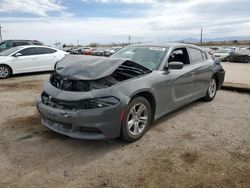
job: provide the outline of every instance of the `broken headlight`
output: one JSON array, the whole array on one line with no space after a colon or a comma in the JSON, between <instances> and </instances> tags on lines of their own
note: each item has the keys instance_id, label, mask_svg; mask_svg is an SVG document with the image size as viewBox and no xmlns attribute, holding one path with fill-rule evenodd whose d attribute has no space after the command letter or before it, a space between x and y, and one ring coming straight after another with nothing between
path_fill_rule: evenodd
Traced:
<instances>
[{"instance_id":1,"label":"broken headlight","mask_svg":"<svg viewBox=\"0 0 250 188\"><path fill-rule=\"evenodd\" d=\"M119 102L119 99L116 98L111 96L111 97L96 98L94 99L85 100L81 101L83 102L84 109L93 109L106 107L110 106L115 105Z\"/></svg>"},{"instance_id":2,"label":"broken headlight","mask_svg":"<svg viewBox=\"0 0 250 188\"><path fill-rule=\"evenodd\" d=\"M100 98L90 99L75 101L70 101L60 100L52 97L47 94L48 93L43 92L42 95L42 102L46 105L56 108L68 110L74 110L93 109L102 108L107 107L118 104L120 100L115 97L109 96L111 97L104 97Z\"/></svg>"}]
</instances>

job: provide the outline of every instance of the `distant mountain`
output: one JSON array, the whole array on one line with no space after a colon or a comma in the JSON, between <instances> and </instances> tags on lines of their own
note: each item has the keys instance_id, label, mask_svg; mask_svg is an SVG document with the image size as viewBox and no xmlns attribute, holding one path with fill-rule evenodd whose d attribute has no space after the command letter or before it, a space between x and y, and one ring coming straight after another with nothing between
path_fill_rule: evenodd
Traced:
<instances>
[{"instance_id":1,"label":"distant mountain","mask_svg":"<svg viewBox=\"0 0 250 188\"><path fill-rule=\"evenodd\" d=\"M243 37L229 37L213 38L205 38L204 37L203 42L214 42L229 41L237 40L241 41L246 40L250 40L250 36L245 36ZM200 42L200 39L196 38L189 37L191 38L187 38L180 40L176 41L179 42L194 42L192 43Z\"/></svg>"}]
</instances>

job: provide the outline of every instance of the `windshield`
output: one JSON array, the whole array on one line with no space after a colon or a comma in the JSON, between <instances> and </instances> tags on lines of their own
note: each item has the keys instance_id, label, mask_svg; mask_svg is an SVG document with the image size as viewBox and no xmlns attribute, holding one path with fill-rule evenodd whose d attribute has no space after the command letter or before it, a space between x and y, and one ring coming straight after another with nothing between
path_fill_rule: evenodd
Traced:
<instances>
[{"instance_id":1,"label":"windshield","mask_svg":"<svg viewBox=\"0 0 250 188\"><path fill-rule=\"evenodd\" d=\"M8 56L17 51L21 49L20 47L14 47L9 49L8 49L2 52L0 52L0 56Z\"/></svg>"},{"instance_id":2,"label":"windshield","mask_svg":"<svg viewBox=\"0 0 250 188\"><path fill-rule=\"evenodd\" d=\"M135 62L149 69L154 70L158 69L168 49L167 48L159 47L134 47L128 46L130 47L126 47L120 50L111 56L111 58L124 58Z\"/></svg>"},{"instance_id":3,"label":"windshield","mask_svg":"<svg viewBox=\"0 0 250 188\"><path fill-rule=\"evenodd\" d=\"M0 51L2 51L8 48L9 48L10 45L6 42L1 42L0 45Z\"/></svg>"}]
</instances>

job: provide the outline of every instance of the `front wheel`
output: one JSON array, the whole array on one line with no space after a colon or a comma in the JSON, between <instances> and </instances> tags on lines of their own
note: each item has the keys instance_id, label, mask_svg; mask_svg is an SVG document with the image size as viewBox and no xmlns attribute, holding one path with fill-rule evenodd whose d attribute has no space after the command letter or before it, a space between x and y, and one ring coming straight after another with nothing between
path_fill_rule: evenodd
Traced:
<instances>
[{"instance_id":1,"label":"front wheel","mask_svg":"<svg viewBox=\"0 0 250 188\"><path fill-rule=\"evenodd\" d=\"M7 78L11 76L11 70L8 66L4 65L0 65L0 79L2 79Z\"/></svg>"},{"instance_id":2,"label":"front wheel","mask_svg":"<svg viewBox=\"0 0 250 188\"><path fill-rule=\"evenodd\" d=\"M151 108L149 102L143 97L135 97L129 104L124 118L121 133L121 137L125 140L131 142L138 140L143 136L147 129L151 121Z\"/></svg>"},{"instance_id":3,"label":"front wheel","mask_svg":"<svg viewBox=\"0 0 250 188\"><path fill-rule=\"evenodd\" d=\"M207 101L212 101L214 98L217 92L217 83L215 78L213 77L210 81L206 96L205 97L204 99Z\"/></svg>"}]
</instances>

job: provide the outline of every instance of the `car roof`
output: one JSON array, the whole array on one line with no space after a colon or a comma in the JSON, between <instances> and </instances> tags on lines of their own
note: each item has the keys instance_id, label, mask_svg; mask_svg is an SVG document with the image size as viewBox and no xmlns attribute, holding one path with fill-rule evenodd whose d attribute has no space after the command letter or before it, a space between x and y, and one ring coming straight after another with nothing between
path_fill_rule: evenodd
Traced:
<instances>
[{"instance_id":1,"label":"car roof","mask_svg":"<svg viewBox=\"0 0 250 188\"><path fill-rule=\"evenodd\" d=\"M24 41L31 42L41 42L37 40L30 40L20 39L14 40L16 39L12 40L3 40L3 42L20 42Z\"/></svg>"},{"instance_id":2,"label":"car roof","mask_svg":"<svg viewBox=\"0 0 250 188\"><path fill-rule=\"evenodd\" d=\"M191 47L198 48L202 50L202 48L198 46L190 44L180 43L174 43L168 42L170 43L148 43L134 44L129 46L141 47L139 46L144 47L155 47L168 48L181 47L185 46L186 47Z\"/></svg>"},{"instance_id":3,"label":"car roof","mask_svg":"<svg viewBox=\"0 0 250 188\"><path fill-rule=\"evenodd\" d=\"M16 46L23 49L25 48L36 47L42 47L49 48L53 49L58 50L58 49L48 46L40 45L25 45L21 46Z\"/></svg>"}]
</instances>

